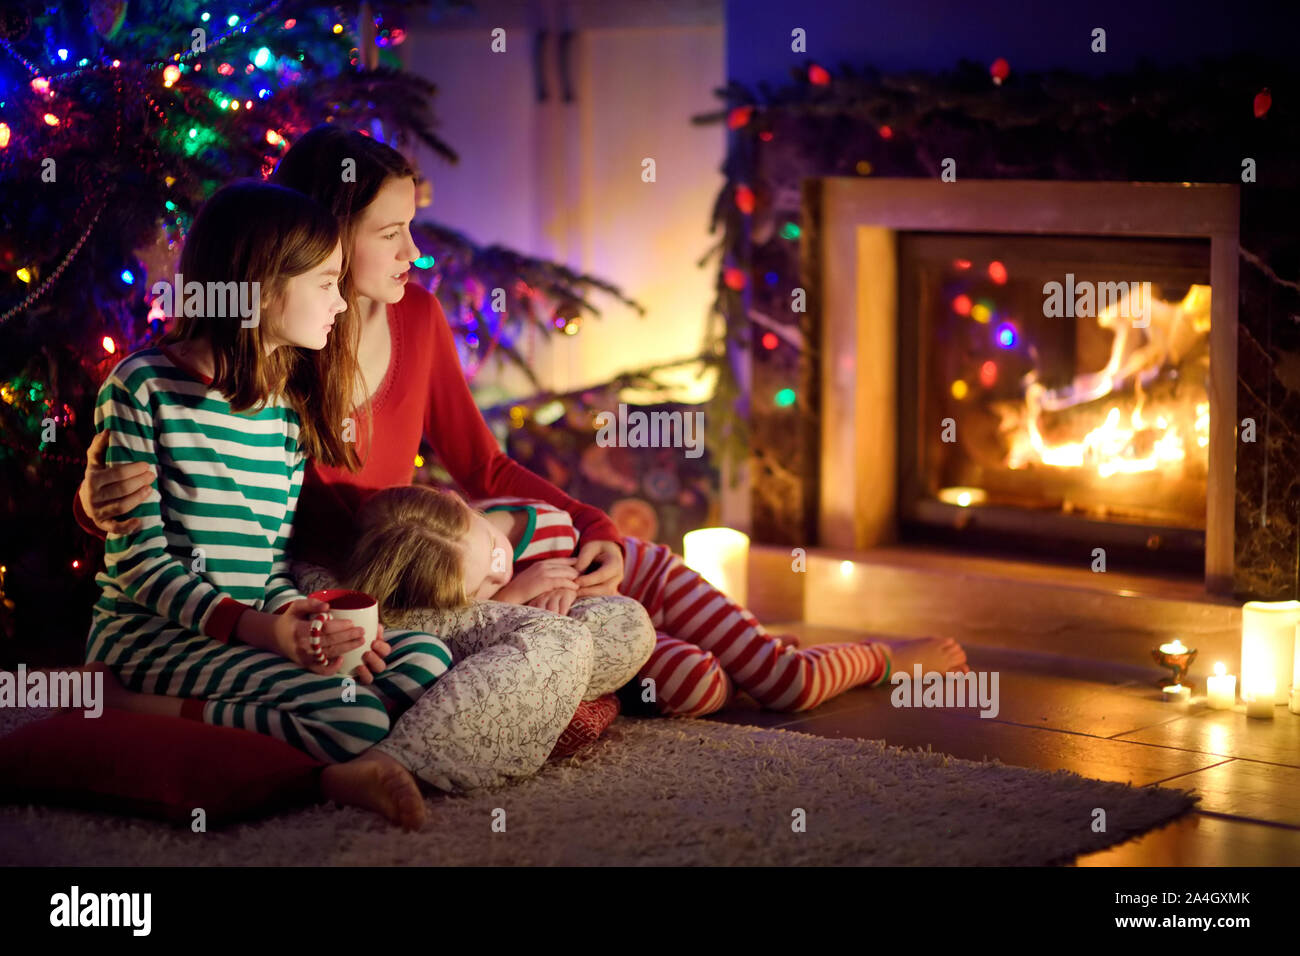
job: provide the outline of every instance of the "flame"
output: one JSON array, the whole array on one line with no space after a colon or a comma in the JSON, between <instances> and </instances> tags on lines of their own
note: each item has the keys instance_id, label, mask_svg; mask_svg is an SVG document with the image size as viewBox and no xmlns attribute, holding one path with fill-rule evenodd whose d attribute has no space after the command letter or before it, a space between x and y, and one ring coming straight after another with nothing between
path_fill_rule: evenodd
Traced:
<instances>
[{"instance_id":1,"label":"flame","mask_svg":"<svg viewBox=\"0 0 1300 956\"><path fill-rule=\"evenodd\" d=\"M1193 285L1181 303L1154 302L1150 328L1144 331L1142 344L1134 349L1122 336L1132 336L1132 330L1115 325L1115 317L1104 313L1097 321L1104 327L1117 329L1114 353L1107 367L1095 373L1080 373L1069 388L1049 390L1038 381L1037 369L1026 376L1025 403L1003 410L1003 431L1010 431L1006 467L1016 470L1034 462L1052 467L1093 470L1100 479L1117 474L1137 474L1175 467L1209 444L1209 401L1165 400L1156 408L1148 408L1149 397L1144 387L1160 377L1167 364L1176 364L1209 330L1209 286ZM1104 418L1079 439L1051 442L1044 436L1041 424L1045 414L1107 398ZM1179 390L1185 396L1198 388L1188 381ZM1120 408L1130 404L1130 394L1136 399L1127 415Z\"/></svg>"}]
</instances>

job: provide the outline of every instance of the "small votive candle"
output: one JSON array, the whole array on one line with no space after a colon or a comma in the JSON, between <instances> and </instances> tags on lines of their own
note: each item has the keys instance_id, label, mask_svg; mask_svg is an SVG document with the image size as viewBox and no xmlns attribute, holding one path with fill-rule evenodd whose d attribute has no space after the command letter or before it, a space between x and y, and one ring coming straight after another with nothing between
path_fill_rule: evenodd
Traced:
<instances>
[{"instance_id":1,"label":"small votive candle","mask_svg":"<svg viewBox=\"0 0 1300 956\"><path fill-rule=\"evenodd\" d=\"M1215 663L1215 676L1207 678L1207 689L1208 707L1217 710L1230 709L1235 705L1236 689L1236 675L1225 674L1226 669L1224 663Z\"/></svg>"},{"instance_id":2,"label":"small votive candle","mask_svg":"<svg viewBox=\"0 0 1300 956\"><path fill-rule=\"evenodd\" d=\"M1246 717L1261 719L1273 719L1274 715L1276 685L1275 681L1258 679L1249 690L1243 685L1243 698L1246 704Z\"/></svg>"},{"instance_id":3,"label":"small votive candle","mask_svg":"<svg viewBox=\"0 0 1300 956\"><path fill-rule=\"evenodd\" d=\"M1170 655L1178 655L1187 653L1189 649L1178 639L1173 640L1175 641L1160 645L1159 649L1162 653Z\"/></svg>"},{"instance_id":4,"label":"small votive candle","mask_svg":"<svg viewBox=\"0 0 1300 956\"><path fill-rule=\"evenodd\" d=\"M982 489L970 487L951 487L940 489L937 494L938 499L944 503L958 505L964 507L972 505L984 504L987 499L986 492Z\"/></svg>"},{"instance_id":5,"label":"small votive candle","mask_svg":"<svg viewBox=\"0 0 1300 956\"><path fill-rule=\"evenodd\" d=\"M1162 699L1168 702L1187 704L1190 700L1190 687L1180 684L1166 686L1162 688Z\"/></svg>"}]
</instances>

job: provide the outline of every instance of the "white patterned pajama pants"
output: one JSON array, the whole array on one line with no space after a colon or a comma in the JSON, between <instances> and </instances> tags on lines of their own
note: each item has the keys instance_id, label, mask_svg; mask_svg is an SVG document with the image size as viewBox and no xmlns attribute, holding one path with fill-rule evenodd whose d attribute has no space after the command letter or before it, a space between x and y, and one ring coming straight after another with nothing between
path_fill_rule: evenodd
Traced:
<instances>
[{"instance_id":1,"label":"white patterned pajama pants","mask_svg":"<svg viewBox=\"0 0 1300 956\"><path fill-rule=\"evenodd\" d=\"M438 636L453 649L453 667L395 721L388 736L374 746L397 760L429 785L449 792L501 785L534 774L544 763L582 700L594 700L632 680L655 648L655 630L644 607L629 598L615 595L579 599L566 617L531 607L487 601L451 611L417 610L404 626ZM337 585L328 571L299 563L293 570L303 594Z\"/></svg>"}]
</instances>

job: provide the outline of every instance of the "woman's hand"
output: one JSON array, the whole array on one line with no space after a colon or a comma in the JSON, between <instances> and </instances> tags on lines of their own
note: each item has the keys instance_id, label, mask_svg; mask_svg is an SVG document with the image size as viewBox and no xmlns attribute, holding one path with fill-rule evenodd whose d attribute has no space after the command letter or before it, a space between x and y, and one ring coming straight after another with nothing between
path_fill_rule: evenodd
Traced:
<instances>
[{"instance_id":1,"label":"woman's hand","mask_svg":"<svg viewBox=\"0 0 1300 956\"><path fill-rule=\"evenodd\" d=\"M576 588L558 588L540 595L527 602L528 606L547 610L562 616L566 616L577 597Z\"/></svg>"},{"instance_id":2,"label":"woman's hand","mask_svg":"<svg viewBox=\"0 0 1300 956\"><path fill-rule=\"evenodd\" d=\"M557 589L576 590L577 571L572 558L553 558L536 562L520 573L492 596L489 600L520 604L528 604L542 595Z\"/></svg>"},{"instance_id":3,"label":"woman's hand","mask_svg":"<svg viewBox=\"0 0 1300 956\"><path fill-rule=\"evenodd\" d=\"M612 541L598 540L585 543L580 547L575 566L579 569L591 569L576 579L578 597L616 594L624 572L624 557L621 545Z\"/></svg>"},{"instance_id":4,"label":"woman's hand","mask_svg":"<svg viewBox=\"0 0 1300 956\"><path fill-rule=\"evenodd\" d=\"M105 533L127 534L136 531L143 525L141 519L117 520L148 498L156 476L154 468L144 461L112 466L105 466L104 454L109 444L110 432L104 431L97 434L88 449L86 469L78 493L83 510L93 523Z\"/></svg>"}]
</instances>

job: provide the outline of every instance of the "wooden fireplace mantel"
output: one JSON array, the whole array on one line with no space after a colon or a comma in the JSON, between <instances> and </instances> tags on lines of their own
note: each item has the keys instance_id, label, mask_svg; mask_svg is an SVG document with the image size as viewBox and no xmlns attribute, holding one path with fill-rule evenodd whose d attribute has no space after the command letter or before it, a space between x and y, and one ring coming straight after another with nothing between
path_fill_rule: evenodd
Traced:
<instances>
[{"instance_id":1,"label":"wooden fireplace mantel","mask_svg":"<svg viewBox=\"0 0 1300 956\"><path fill-rule=\"evenodd\" d=\"M821 439L818 526L821 547L859 552L897 543L897 411L898 233L905 231L1006 233L1082 236L1208 239L1212 290L1209 385L1210 417L1206 525L1205 587L1207 594L1231 595L1233 576L1234 492L1236 427L1239 192L1235 185L1197 184L976 180L947 183L928 180L830 177L805 183L806 197L820 197L819 235L821 326Z\"/></svg>"}]
</instances>

